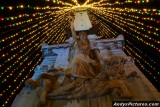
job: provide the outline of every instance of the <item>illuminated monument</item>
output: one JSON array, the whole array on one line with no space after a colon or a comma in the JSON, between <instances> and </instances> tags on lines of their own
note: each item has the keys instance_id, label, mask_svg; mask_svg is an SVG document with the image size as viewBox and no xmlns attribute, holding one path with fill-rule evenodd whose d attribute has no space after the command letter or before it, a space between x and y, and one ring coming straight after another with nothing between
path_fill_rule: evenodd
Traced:
<instances>
[{"instance_id":1,"label":"illuminated monument","mask_svg":"<svg viewBox=\"0 0 160 107\"><path fill-rule=\"evenodd\" d=\"M89 34L86 40L90 40L88 44L87 44L82 40L85 40L82 35L84 35L82 31L92 29L92 22L89 17L86 10L79 8L74 13L75 20L71 18L71 24L72 36L66 42L62 44L52 45L42 44L42 48L43 60L39 66L38 64L34 71L34 75L26 81L25 86L22 90L16 97L11 107L76 107L112 107L112 101L156 101L156 99L153 95L151 90L144 82L148 82L144 76L134 64L134 59L128 56L123 52L124 38L122 34L117 36L117 38L107 39L102 39L95 34ZM88 46L92 49L87 48L88 50L83 51L86 45ZM74 35L74 30L78 32L78 35ZM89 54L86 53L89 49ZM83 73L80 73L82 69ZM84 47L79 47L83 45ZM78 47L78 52L76 51Z\"/></svg>"}]
</instances>

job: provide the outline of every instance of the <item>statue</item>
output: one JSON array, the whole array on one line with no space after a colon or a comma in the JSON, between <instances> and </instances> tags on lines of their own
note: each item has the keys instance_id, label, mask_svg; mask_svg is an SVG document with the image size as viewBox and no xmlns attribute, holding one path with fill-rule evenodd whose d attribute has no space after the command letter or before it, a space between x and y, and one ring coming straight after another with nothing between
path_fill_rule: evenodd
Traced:
<instances>
[{"instance_id":1,"label":"statue","mask_svg":"<svg viewBox=\"0 0 160 107\"><path fill-rule=\"evenodd\" d=\"M92 49L89 41L87 37L87 33L82 31L82 32L79 33L79 35L77 35L75 30L74 29L74 19L71 15L70 19L71 23L71 30L74 42L74 49L71 51L74 51L73 58L72 57L70 61L69 59L71 66L70 64L71 72L72 74L81 75L86 77L90 77L92 78L96 76L95 72L97 71L93 69L95 68L93 67L97 66L97 68L100 64L99 61L98 56L97 56L99 52L95 49L93 49L94 55L95 53L96 60L93 58L92 60L89 56L89 54Z\"/></svg>"},{"instance_id":2,"label":"statue","mask_svg":"<svg viewBox=\"0 0 160 107\"><path fill-rule=\"evenodd\" d=\"M38 91L42 91L38 93L40 97L40 102L43 106L46 102L47 97L50 97L54 99L79 99L95 97L100 96L107 93L112 89L114 90L114 93L116 97L131 97L130 93L126 85L121 78L127 78L131 75L125 75L124 67L123 66L127 60L124 57L120 56L112 56L108 59L104 59L104 64L102 60L102 59L100 55L100 50L96 48L92 49L92 48L88 39L87 36L86 32L80 32L79 35L76 34L73 23L75 19L71 16L70 18L72 35L74 40L73 48L69 59L70 64L67 69L61 68L62 67L56 68L54 68L45 73L42 73L37 80L28 79L26 82L26 86L34 89ZM61 77L65 78L61 81L59 81L60 76Z\"/></svg>"},{"instance_id":3,"label":"statue","mask_svg":"<svg viewBox=\"0 0 160 107\"><path fill-rule=\"evenodd\" d=\"M41 104L45 104L47 96L52 98L55 99L77 99L90 98L100 96L109 92L110 92L110 89L113 89L114 91L115 98L117 98L117 96L121 98L126 98L124 97L130 98L131 96L129 91L123 80L119 79L120 78L127 78L131 75L127 76L123 74L125 73L120 73L123 71L121 67L116 67L118 63L123 65L125 63L126 59L124 59L120 56L115 56L114 58L110 58L105 60L105 63L103 67L102 66L102 70L95 78L91 78L79 75L74 75L65 71L69 70L60 68L52 70L50 70L46 73L44 73L40 75L38 80L34 81L32 79L28 79L26 82L26 86L28 86L31 88L36 89L37 87L37 91L39 89L42 91L39 96L40 96L40 100ZM113 67L116 72L112 71L116 74L114 78L110 79L114 74L111 73L111 70L113 70ZM64 76L64 78L62 82L59 82L58 79L60 76ZM119 73L121 74L121 77L116 75L120 74ZM109 63L113 65L107 65ZM121 91L119 90L120 88L121 90Z\"/></svg>"}]
</instances>

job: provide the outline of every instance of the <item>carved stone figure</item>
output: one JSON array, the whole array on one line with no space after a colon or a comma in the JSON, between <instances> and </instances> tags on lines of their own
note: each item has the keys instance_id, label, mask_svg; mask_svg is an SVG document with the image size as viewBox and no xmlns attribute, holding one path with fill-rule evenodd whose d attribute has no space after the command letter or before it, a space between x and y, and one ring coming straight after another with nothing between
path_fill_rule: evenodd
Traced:
<instances>
[{"instance_id":1,"label":"carved stone figure","mask_svg":"<svg viewBox=\"0 0 160 107\"><path fill-rule=\"evenodd\" d=\"M84 77L78 76L73 78L76 80L72 80L72 76L71 75L67 77L66 75L65 79L66 80L61 83L60 84L56 78L57 74L51 74L45 73L41 75L41 77L40 81L34 81L30 79L27 81L28 83L31 88L37 88L37 90L41 89L41 93L39 93L41 105L46 103L47 95L50 97L52 97L54 99L74 99L89 98L99 96L108 93L110 89L114 89L118 88L122 90L120 94L121 94L120 97L131 97L131 96L125 84L122 80L102 81L102 79L89 79ZM63 82L67 82L66 81L67 78L69 82L65 83L65 86ZM53 79L54 78L56 79Z\"/></svg>"},{"instance_id":2,"label":"carved stone figure","mask_svg":"<svg viewBox=\"0 0 160 107\"><path fill-rule=\"evenodd\" d=\"M69 73L68 72L69 69L64 69L62 68L51 70L49 72L41 74L39 77L39 80L33 81L32 79L28 79L26 82L26 86L28 86L34 89L36 89L36 88L41 90L41 93L39 93L40 97L40 100L41 104L45 104L46 102L47 96L52 98L55 99L76 99L89 98L93 97L100 96L109 92L110 92L111 89L115 91L114 92L115 97L119 96L121 98L127 97L131 97L130 93L123 80L118 79L121 77L115 77L120 73L121 75L122 69L123 68L116 67L118 68L114 67L118 65L116 64L121 64L123 65L125 63L126 59L124 59L120 56L116 56L112 58L110 58L105 60L105 64L103 65L102 70L97 76L92 78L83 76L81 75L76 75ZM64 76L64 77L63 81L59 82L58 79L60 76ZM121 78L126 77L122 72ZM114 79L110 79L111 76L115 76ZM110 73L113 72L114 72L114 74ZM66 72L67 70L67 74Z\"/></svg>"},{"instance_id":3,"label":"carved stone figure","mask_svg":"<svg viewBox=\"0 0 160 107\"><path fill-rule=\"evenodd\" d=\"M41 74L37 80L28 79L26 82L26 86L37 90L37 93L39 89L40 90L39 94L40 98L40 102L43 106L46 102L47 97L50 97L54 99L74 99L89 98L93 97L100 96L109 92L113 89L115 93L114 92L115 96L119 95L119 97L131 97L130 93L124 82L119 78L127 77L124 71L123 66L126 61L126 59L122 57L118 56L111 56L110 58L106 59L105 60L103 64L101 63L100 50L95 48L93 49L91 48L90 43L85 32L81 32L77 35L74 29L73 23L75 18L71 17L70 19L71 21L71 25L72 35L75 42L70 55L72 55L69 60L70 64L67 69L61 68L55 68L51 70L50 70L46 73ZM60 77L64 77L62 81L60 81Z\"/></svg>"},{"instance_id":4,"label":"carved stone figure","mask_svg":"<svg viewBox=\"0 0 160 107\"><path fill-rule=\"evenodd\" d=\"M95 72L98 72L95 69L95 65L96 67L99 63L99 60L97 60L98 58L95 61L94 57L92 60L89 56L89 53L97 54L98 51L93 53L92 51L95 51L91 49L91 46L89 41L87 37L87 33L82 31L83 32L79 32L79 35L77 35L75 30L74 29L74 19L71 15L70 19L71 23L71 29L73 38L75 42L74 41L74 46L73 50L70 50L74 52L72 52L73 58L72 57L70 61L69 59L70 65L71 73L77 75L81 75L83 76L92 78L96 76ZM96 55L95 55L95 57L99 57Z\"/></svg>"}]
</instances>

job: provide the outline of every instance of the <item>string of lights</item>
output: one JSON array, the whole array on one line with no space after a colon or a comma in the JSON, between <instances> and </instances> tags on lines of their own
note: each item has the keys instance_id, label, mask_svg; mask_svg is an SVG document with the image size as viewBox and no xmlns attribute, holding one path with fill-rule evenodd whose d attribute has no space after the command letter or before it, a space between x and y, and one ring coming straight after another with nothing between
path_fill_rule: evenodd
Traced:
<instances>
[{"instance_id":1,"label":"string of lights","mask_svg":"<svg viewBox=\"0 0 160 107\"><path fill-rule=\"evenodd\" d=\"M37 64L40 63L41 60L38 61L38 63L34 64L30 61L30 57L34 57L31 55L36 51L40 49L42 42L47 41L49 41L52 36L53 35L45 36L44 34L44 38L40 33L45 33L43 32L47 31L51 32L48 30L50 28L50 30L53 31L58 32L56 31L60 28L58 26L60 22L63 19L53 20L51 22L52 17L49 16L49 19L46 19L47 15L46 17L39 18L42 19L40 23L39 20L37 25L37 22L32 24L36 24L32 26L34 27L28 27L24 29L21 30L23 31L16 32L10 37L12 38L11 40L17 37L20 37L21 32L22 33L26 33L27 31L27 34L15 41L11 42L11 44L9 44L1 49L1 51L6 50L6 49L11 47L13 49L11 49L12 53L14 51L20 50L20 53L17 53L10 57L10 54L11 52L8 52L4 54L3 53L1 58L9 58L0 66L4 68L4 66L8 63L13 61L11 60L16 60L16 62L14 62L12 66L7 67L5 71L3 73L2 71L1 79L6 78L2 81L1 85L9 81L7 80L12 77L17 71L20 71L14 80L15 84L16 83L18 82L19 84L16 89L20 89L18 88L23 85L25 79L27 79L28 76L22 80L23 81L19 80L24 75L27 68L23 66L27 63L28 67L29 66L34 65L30 71L28 75L32 73ZM5 93L11 93L9 98L7 98L7 99L3 105L3 106L7 105L8 102L12 97L16 91L16 90L11 89L11 85L8 84L8 87L6 87L6 91L5 89L0 95L2 98ZM3 43L10 40L10 38L8 39L2 39L2 41ZM36 59L38 59L38 57L41 57L39 53L33 60ZM12 31L10 30L11 31L3 32L3 34L5 34ZM56 17L60 16L59 12L55 12L58 13ZM24 67L22 70L19 68ZM37 41L40 41L41 38L41 43ZM28 52L25 50L28 49ZM49 25L53 27L49 27ZM27 26L26 23L25 26ZM14 30L16 31L15 28ZM18 43L20 42L21 44ZM15 66L18 65L20 66ZM62 12L61 14L63 14ZM54 13L53 15L55 15ZM24 63L25 61L26 63ZM49 23L46 23L47 22ZM54 24L56 25L53 25ZM41 32L38 32L39 31Z\"/></svg>"},{"instance_id":2,"label":"string of lights","mask_svg":"<svg viewBox=\"0 0 160 107\"><path fill-rule=\"evenodd\" d=\"M105 23L115 28L116 27L118 31L119 29L126 35L125 39L129 38L133 38L132 39L131 43L135 43L140 45L129 45L128 46L129 42L124 42L126 43L125 47L125 51L135 58L136 61L139 66L144 73L145 74L150 74L149 76L155 83L157 88L158 86L159 88L159 81L160 79L158 75L159 75L159 61L160 57L159 52L160 52L160 48L158 47L160 43L159 34L160 29L158 23L159 25L160 10L154 7L148 7L150 8L144 7L143 8L129 7L131 8L125 7L125 4L132 3L137 3L142 4L149 3L149 1L143 1L145 0L136 2L131 1L123 2L107 3L95 5L93 5L98 7L92 7L91 10L95 15ZM123 8L117 7L116 6L119 5L123 5ZM102 7L105 6L108 5L108 7ZM146 49L148 51L146 51L142 49ZM141 52L140 50L136 49L141 49ZM140 47L144 46L143 47L143 48Z\"/></svg>"}]
</instances>

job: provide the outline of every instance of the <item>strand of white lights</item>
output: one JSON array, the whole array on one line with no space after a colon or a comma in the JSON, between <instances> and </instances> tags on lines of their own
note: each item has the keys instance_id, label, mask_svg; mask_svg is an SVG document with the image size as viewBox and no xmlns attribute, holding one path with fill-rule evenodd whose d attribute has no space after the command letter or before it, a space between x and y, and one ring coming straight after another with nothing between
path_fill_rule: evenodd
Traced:
<instances>
[{"instance_id":1,"label":"strand of white lights","mask_svg":"<svg viewBox=\"0 0 160 107\"><path fill-rule=\"evenodd\" d=\"M90 2L90 0L87 0L82 6L88 5L86 4Z\"/></svg>"},{"instance_id":2,"label":"strand of white lights","mask_svg":"<svg viewBox=\"0 0 160 107\"><path fill-rule=\"evenodd\" d=\"M80 6L80 5L77 0L71 0L77 5L75 6Z\"/></svg>"},{"instance_id":3,"label":"strand of white lights","mask_svg":"<svg viewBox=\"0 0 160 107\"><path fill-rule=\"evenodd\" d=\"M102 4L99 4L103 2L107 0L100 0L99 2L95 2L91 4L92 6L97 5L98 5L98 6Z\"/></svg>"},{"instance_id":4,"label":"strand of white lights","mask_svg":"<svg viewBox=\"0 0 160 107\"><path fill-rule=\"evenodd\" d=\"M74 5L67 2L65 2L57 0L53 0L53 4L54 3L65 5L72 6L70 7L74 6Z\"/></svg>"}]
</instances>

